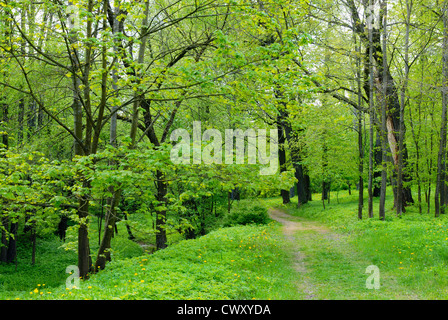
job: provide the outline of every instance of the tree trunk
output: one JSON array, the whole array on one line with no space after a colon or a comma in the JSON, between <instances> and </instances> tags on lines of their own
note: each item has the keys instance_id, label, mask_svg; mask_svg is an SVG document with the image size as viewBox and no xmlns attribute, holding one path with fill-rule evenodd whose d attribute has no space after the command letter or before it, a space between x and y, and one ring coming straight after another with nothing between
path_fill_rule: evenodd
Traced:
<instances>
[{"instance_id":1,"label":"tree trunk","mask_svg":"<svg viewBox=\"0 0 448 320\"><path fill-rule=\"evenodd\" d=\"M324 129L322 136L322 144L323 142L322 149L322 200L329 200L329 193L330 183L327 179L327 174L328 160L327 156L328 148L326 142L326 130Z\"/></svg>"},{"instance_id":2,"label":"tree trunk","mask_svg":"<svg viewBox=\"0 0 448 320\"><path fill-rule=\"evenodd\" d=\"M286 138L289 146L292 164L295 170L295 178L298 180L296 184L297 189L298 199L297 208L304 204L308 202L308 200L305 180L304 173L301 156L300 149L296 135L293 136L292 130L290 125L286 120L284 126Z\"/></svg>"},{"instance_id":3,"label":"tree trunk","mask_svg":"<svg viewBox=\"0 0 448 320\"><path fill-rule=\"evenodd\" d=\"M283 124L285 120L285 113L281 111L277 118L278 144L279 144L278 153L280 172L281 173L286 171L286 134L284 133L284 129ZM289 190L281 190L281 193L283 204L291 203L290 202Z\"/></svg>"},{"instance_id":4,"label":"tree trunk","mask_svg":"<svg viewBox=\"0 0 448 320\"><path fill-rule=\"evenodd\" d=\"M376 131L375 145L374 143L373 148L373 180L372 185L373 183L373 189L372 193L373 197L380 197L381 189L381 182L380 184L381 176L381 171L376 168L380 168L382 165L382 156L383 154L382 149L381 138L382 134L381 133L381 129L380 129ZM374 134L372 129L372 135Z\"/></svg>"},{"instance_id":5,"label":"tree trunk","mask_svg":"<svg viewBox=\"0 0 448 320\"><path fill-rule=\"evenodd\" d=\"M24 120L25 107L24 98L22 98L19 100L18 111L18 128L17 139L17 143L20 144L23 142L23 138L24 126L23 124Z\"/></svg>"},{"instance_id":6,"label":"tree trunk","mask_svg":"<svg viewBox=\"0 0 448 320\"><path fill-rule=\"evenodd\" d=\"M311 187L310 176L306 173L304 173L304 180L306 195L307 201L312 201L312 192Z\"/></svg>"},{"instance_id":7,"label":"tree trunk","mask_svg":"<svg viewBox=\"0 0 448 320\"><path fill-rule=\"evenodd\" d=\"M398 216L402 214L405 210L404 199L403 177L404 161L403 153L405 132L404 117L404 109L406 101L405 101L407 86L409 71L409 60L408 56L409 46L409 33L410 17L412 4L410 4L408 0L406 0L406 7L407 11L406 18L406 33L405 37L404 58L405 69L404 76L404 82L401 89L401 102L399 112L399 127L398 142L397 177L397 198L396 211Z\"/></svg>"},{"instance_id":8,"label":"tree trunk","mask_svg":"<svg viewBox=\"0 0 448 320\"><path fill-rule=\"evenodd\" d=\"M27 124L28 128L27 133L27 138L30 139L30 137L35 133L33 132L36 128L36 112L37 106L36 108L36 103L33 99L29 105L29 112Z\"/></svg>"},{"instance_id":9,"label":"tree trunk","mask_svg":"<svg viewBox=\"0 0 448 320\"><path fill-rule=\"evenodd\" d=\"M6 257L6 261L9 263L12 263L16 261L17 257L17 240L18 226L18 222L12 222L10 226L10 231L9 240Z\"/></svg>"},{"instance_id":10,"label":"tree trunk","mask_svg":"<svg viewBox=\"0 0 448 320\"><path fill-rule=\"evenodd\" d=\"M356 109L355 111L357 118L358 145L358 150L359 154L358 159L358 192L359 190L358 199L358 219L362 219L362 214L364 202L364 184L363 180L364 150L363 143L362 120L362 112ZM362 104L361 71L361 60L360 62L361 45L356 44L356 35L355 33L354 38L357 53L356 60L356 75L357 89L358 105L361 106ZM349 185L349 195L351 195L350 184Z\"/></svg>"},{"instance_id":11,"label":"tree trunk","mask_svg":"<svg viewBox=\"0 0 448 320\"><path fill-rule=\"evenodd\" d=\"M435 193L435 216L438 217L439 215L444 213L446 201L445 196L444 187L446 183L446 176L445 172L446 164L446 148L447 142L446 138L447 130L447 120L448 76L448 15L446 11L448 10L448 1L444 1L443 6L443 36L444 34L443 40L442 75L443 79L442 90L442 111L440 135L440 141L438 153L437 172L437 179Z\"/></svg>"},{"instance_id":12,"label":"tree trunk","mask_svg":"<svg viewBox=\"0 0 448 320\"><path fill-rule=\"evenodd\" d=\"M100 243L94 268L94 272L104 269L107 261L111 261L111 256L110 252L111 248L111 240L114 235L114 230L116 230L117 213L116 210L120 202L122 188L112 186L108 188L112 195L112 197L108 199L108 209L106 213L104 234ZM113 147L117 147L117 116L118 106L114 104L111 109L109 142ZM115 7L111 17L112 21L112 33L115 35L118 31L118 21L117 19L119 8ZM112 88L116 97L118 88L117 85L118 77L115 68L112 69ZM104 1L103 8L106 18L109 7L108 2ZM114 53L117 54L118 48L117 43L114 43ZM103 68L106 61L105 52L103 48ZM135 140L135 136L130 147L134 148ZM103 23L105 28L107 23L104 17ZM112 166L115 164L112 160L108 165ZM105 98L105 93L101 96ZM105 81L103 78L103 82L105 85Z\"/></svg>"},{"instance_id":13,"label":"tree trunk","mask_svg":"<svg viewBox=\"0 0 448 320\"><path fill-rule=\"evenodd\" d=\"M112 186L110 189L113 195L110 199L108 209L106 213L105 222L105 227L103 236L98 252L94 268L94 272L104 269L107 261L111 261L111 256L110 252L111 246L111 240L114 233L114 229L116 225L117 218L117 214L116 209L120 200L121 189L114 190Z\"/></svg>"},{"instance_id":14,"label":"tree trunk","mask_svg":"<svg viewBox=\"0 0 448 320\"><path fill-rule=\"evenodd\" d=\"M387 177L386 138L386 123L388 119L386 119L387 114L388 102L387 88L389 83L388 80L387 50L386 43L387 45L387 4L386 0L382 1L383 18L383 51L382 49L383 57L383 99L381 107L381 124L382 146L382 160L381 183L381 190L379 208L379 216L380 220L385 220L385 202Z\"/></svg>"},{"instance_id":15,"label":"tree trunk","mask_svg":"<svg viewBox=\"0 0 448 320\"><path fill-rule=\"evenodd\" d=\"M157 187L157 193L156 198L158 202L158 206L163 208L156 210L156 246L157 250L167 248L166 218L166 214L167 212L166 208L167 202L166 198L167 192L167 185L164 180L165 178L163 173L159 170L157 170L156 175L157 183L156 181Z\"/></svg>"},{"instance_id":16,"label":"tree trunk","mask_svg":"<svg viewBox=\"0 0 448 320\"><path fill-rule=\"evenodd\" d=\"M78 233L78 262L79 274L80 278L86 279L91 269L92 262L91 262L89 241L88 234L88 219L89 201L87 196L82 196L79 201L78 218L80 219ZM83 184L83 188L90 189L90 183L86 180Z\"/></svg>"}]
</instances>

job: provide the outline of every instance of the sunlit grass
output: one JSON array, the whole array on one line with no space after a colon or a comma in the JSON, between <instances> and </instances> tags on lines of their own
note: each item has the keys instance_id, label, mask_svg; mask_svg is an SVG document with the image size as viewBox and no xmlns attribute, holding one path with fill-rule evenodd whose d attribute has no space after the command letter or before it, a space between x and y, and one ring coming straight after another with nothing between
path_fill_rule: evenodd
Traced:
<instances>
[{"instance_id":1,"label":"sunlit grass","mask_svg":"<svg viewBox=\"0 0 448 320\"><path fill-rule=\"evenodd\" d=\"M350 195L345 191L340 192L338 202L333 196L324 209L319 195L314 195L315 200L297 209L295 204L281 205L281 198L267 199L270 204L284 209L292 215L320 222L326 225L334 232L341 235L344 240L339 243L316 236L313 241L306 242L305 249L309 263L313 265L312 275L318 283L328 283L328 287L323 285L322 298L341 299L377 298L384 299L448 299L448 274L447 270L448 256L448 218L444 215L438 218L426 213L420 214L416 205L410 205L401 217L397 217L393 208L393 198L392 191L388 189L386 201L386 221L380 221L378 217L378 199L374 199L374 218L367 218L367 201L365 203L362 221L357 218L358 202L357 192ZM378 265L382 275L382 288L376 292L365 289L365 269L369 264ZM331 282L337 290L331 290Z\"/></svg>"}]
</instances>

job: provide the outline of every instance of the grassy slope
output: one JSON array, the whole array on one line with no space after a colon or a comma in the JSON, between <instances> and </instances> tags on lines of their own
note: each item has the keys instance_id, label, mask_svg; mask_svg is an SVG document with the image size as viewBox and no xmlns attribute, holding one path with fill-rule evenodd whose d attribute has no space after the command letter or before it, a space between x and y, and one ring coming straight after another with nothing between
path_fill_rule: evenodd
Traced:
<instances>
[{"instance_id":1,"label":"grassy slope","mask_svg":"<svg viewBox=\"0 0 448 320\"><path fill-rule=\"evenodd\" d=\"M137 257L117 260L109 264L105 270L83 282L78 289L65 290L65 269L59 273L63 278L59 285L51 287L44 278L39 277L37 273L33 275L34 284L29 284L26 290L10 292L6 291L0 292L0 299L19 299L253 299L293 299L296 292L288 254L283 251L284 243L277 224L273 223L265 226L240 226L220 229L198 239L182 241L152 255L143 254Z\"/></svg>"}]
</instances>

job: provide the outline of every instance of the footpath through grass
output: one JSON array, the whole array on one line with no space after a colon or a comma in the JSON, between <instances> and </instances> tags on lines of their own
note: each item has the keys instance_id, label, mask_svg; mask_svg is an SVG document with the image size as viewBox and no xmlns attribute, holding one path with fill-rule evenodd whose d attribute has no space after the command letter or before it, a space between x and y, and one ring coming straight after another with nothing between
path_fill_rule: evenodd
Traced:
<instances>
[{"instance_id":1,"label":"footpath through grass","mask_svg":"<svg viewBox=\"0 0 448 320\"><path fill-rule=\"evenodd\" d=\"M448 216L434 218L433 214L419 214L416 206L410 206L402 217L397 217L392 209L393 203L392 191L388 190L386 221L379 221L378 216L378 202L374 202L375 217L368 219L365 211L363 220L357 220L357 195L349 195L345 192L339 192L338 201L333 198L324 210L321 201L313 201L299 209L293 204L282 206L279 199L271 199L266 202L272 206L282 208L291 215L330 227L331 234L320 234L314 231L300 231L296 233L298 245L305 257L305 262L308 267L307 278L315 286L314 299L448 299ZM366 289L366 281L370 274L364 273L369 265L376 265L380 272L380 290ZM321 198L318 194L314 198Z\"/></svg>"}]
</instances>

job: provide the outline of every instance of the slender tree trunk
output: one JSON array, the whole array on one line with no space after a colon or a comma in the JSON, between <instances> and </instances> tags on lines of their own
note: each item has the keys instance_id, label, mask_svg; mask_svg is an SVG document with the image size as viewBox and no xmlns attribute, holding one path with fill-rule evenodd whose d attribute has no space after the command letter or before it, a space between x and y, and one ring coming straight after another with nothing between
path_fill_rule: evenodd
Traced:
<instances>
[{"instance_id":1,"label":"slender tree trunk","mask_svg":"<svg viewBox=\"0 0 448 320\"><path fill-rule=\"evenodd\" d=\"M421 158L420 153L421 153L420 146L420 141L421 133L420 129L416 133L416 130L413 119L412 108L408 108L410 113L409 118L411 127L411 131L416 151L416 156L415 173L417 181L418 197L418 201L419 213L422 213L422 180L420 170L420 162ZM423 86L424 64L422 60L421 66L422 65L419 97L417 105L418 107L418 111L417 109L419 128L420 128L422 123L421 120L421 109L423 90ZM428 199L425 200L428 201Z\"/></svg>"},{"instance_id":2,"label":"slender tree trunk","mask_svg":"<svg viewBox=\"0 0 448 320\"><path fill-rule=\"evenodd\" d=\"M122 190L119 186L110 186L109 190L113 196L108 201L108 208L105 219L105 228L102 240L98 252L94 268L95 272L104 269L107 261L111 261L111 257L110 253L111 247L111 240L113 237L117 219L118 219L116 209L120 202ZM113 147L117 147L117 114L118 106L114 104L111 109L110 128L110 143ZM112 13L112 31L113 35L118 34L118 22L117 17L119 12L119 8L115 7ZM118 95L117 88L118 77L114 68L113 67L112 82L112 88L116 97ZM103 5L105 18L104 18L103 23L105 27L107 23L106 18L109 4L107 0L104 0ZM118 47L116 42L114 39L114 53L118 54ZM104 47L103 54L103 68L106 61L106 53ZM131 146L133 149L135 142L135 136ZM109 166L114 166L115 164L112 160ZM105 98L105 93L101 96ZM105 78L103 82L105 86Z\"/></svg>"},{"instance_id":3,"label":"slender tree trunk","mask_svg":"<svg viewBox=\"0 0 448 320\"><path fill-rule=\"evenodd\" d=\"M135 99L134 99L132 115L131 129L130 138L131 136L132 145L134 145L136 140L136 135L138 126L139 110L141 105L144 100L144 95L141 94L140 90L137 90L135 94ZM142 25L141 34L144 34L145 36L142 37L141 42L139 48L137 62L139 64L143 64L144 60L146 46L148 38L146 35L148 26L149 4L149 0L145 0L145 9L144 16L142 20Z\"/></svg>"},{"instance_id":4,"label":"slender tree trunk","mask_svg":"<svg viewBox=\"0 0 448 320\"><path fill-rule=\"evenodd\" d=\"M358 192L359 190L358 199L358 218L362 220L362 214L364 202L364 184L363 180L364 150L363 143L362 120L362 112L358 110L355 110L357 117L358 144L358 150L359 154L358 161ZM354 38L356 49L357 54L356 59L356 73L357 89L358 105L362 107L361 77L361 63L360 58L361 50L361 46L356 43L356 34L354 34ZM350 184L349 187L349 194L351 194L350 189Z\"/></svg>"},{"instance_id":5,"label":"slender tree trunk","mask_svg":"<svg viewBox=\"0 0 448 320\"><path fill-rule=\"evenodd\" d=\"M116 223L117 219L117 215L116 208L120 200L121 190L120 188L115 191L111 188L113 195L109 201L105 219L105 225L103 237L98 251L94 268L95 272L104 269L107 261L111 261L111 256L110 252L111 246L111 240L113 236Z\"/></svg>"},{"instance_id":6,"label":"slender tree trunk","mask_svg":"<svg viewBox=\"0 0 448 320\"><path fill-rule=\"evenodd\" d=\"M409 37L410 17L412 6L412 0L410 4L408 0L406 0L406 7L407 11L406 18L406 33L405 37L404 58L405 69L404 76L404 81L403 85L401 89L401 99L399 121L398 156L397 173L397 199L396 212L399 217L405 210L405 206L403 196L403 151L404 153L403 146L405 134L404 115L404 109L406 102L406 93L408 80L409 70L409 61L408 57L409 47Z\"/></svg>"},{"instance_id":7,"label":"slender tree trunk","mask_svg":"<svg viewBox=\"0 0 448 320\"><path fill-rule=\"evenodd\" d=\"M17 139L17 143L20 144L23 142L24 124L25 105L24 98L22 98L19 100L18 109L18 128Z\"/></svg>"},{"instance_id":8,"label":"slender tree trunk","mask_svg":"<svg viewBox=\"0 0 448 320\"><path fill-rule=\"evenodd\" d=\"M18 226L18 222L11 222L9 234L9 241L7 251L6 260L9 264L10 263L16 262L17 256L17 242Z\"/></svg>"},{"instance_id":9,"label":"slender tree trunk","mask_svg":"<svg viewBox=\"0 0 448 320\"><path fill-rule=\"evenodd\" d=\"M295 178L298 180L296 184L297 189L298 199L297 208L304 204L308 202L306 187L303 166L301 162L302 160L300 152L300 148L298 145L298 141L297 136L293 134L290 124L286 120L284 124L285 133L287 142L289 146L292 164L295 170Z\"/></svg>"},{"instance_id":10,"label":"slender tree trunk","mask_svg":"<svg viewBox=\"0 0 448 320\"><path fill-rule=\"evenodd\" d=\"M440 141L438 153L437 172L437 179L435 193L435 216L438 217L439 215L444 213L445 207L445 195L444 188L446 177L445 171L446 163L446 146L447 142L446 138L447 130L447 114L448 82L448 12L447 14L448 6L448 1L444 1L443 6L443 25L444 27L443 32L444 36L443 38L442 61L443 59L442 72L443 81L442 88L442 111L440 135Z\"/></svg>"},{"instance_id":11,"label":"slender tree trunk","mask_svg":"<svg viewBox=\"0 0 448 320\"><path fill-rule=\"evenodd\" d=\"M330 183L328 180L327 176L328 160L327 156L328 149L326 141L326 131L324 128L322 135L322 200L328 200L329 202L329 195Z\"/></svg>"},{"instance_id":12,"label":"slender tree trunk","mask_svg":"<svg viewBox=\"0 0 448 320\"><path fill-rule=\"evenodd\" d=\"M430 202L432 187L431 189L432 180L431 178L433 170L433 159L430 155L427 159L428 176L427 183L427 195L428 193L427 200L427 212L429 215L431 208L431 200ZM434 144L434 138L432 132L430 135L430 141L429 145L430 147L429 154L431 155L433 154ZM435 121L434 120L432 112L431 114L431 122ZM436 103L433 103L433 108L435 104Z\"/></svg>"},{"instance_id":13,"label":"slender tree trunk","mask_svg":"<svg viewBox=\"0 0 448 320\"><path fill-rule=\"evenodd\" d=\"M283 126L284 118L283 116L279 115L277 119L277 127L279 143L279 149L278 154L279 160L280 172L285 172L286 170L286 140ZM283 190L282 188L281 193L283 204L291 203L290 202L289 190Z\"/></svg>"},{"instance_id":14,"label":"slender tree trunk","mask_svg":"<svg viewBox=\"0 0 448 320\"><path fill-rule=\"evenodd\" d=\"M387 174L386 141L386 113L388 101L387 91L388 81L387 76L388 78L387 51L387 4L386 0L382 1L383 19L383 83L383 101L381 111L381 122L382 144L382 156L381 187L381 191L379 207L379 216L380 220L385 220L385 202L386 192Z\"/></svg>"},{"instance_id":15,"label":"slender tree trunk","mask_svg":"<svg viewBox=\"0 0 448 320\"><path fill-rule=\"evenodd\" d=\"M76 137L74 140L74 155L79 156L88 155L90 152L91 130L91 119L86 119L86 135L83 139L83 114L80 88L81 80L77 74L80 70L80 55L76 50L74 44L78 42L74 22L69 18L69 32L68 39L71 45L69 57L71 62L73 85L73 101L72 105L74 126L73 130ZM91 262L88 232L89 200L87 195L82 195L79 199L77 214L79 219L78 238L78 265L80 278L86 279L91 269ZM85 108L91 118L90 101L89 74L90 72L91 44L86 46L85 58L84 75L83 80L84 88ZM88 19L86 33L87 38L92 38L92 21ZM90 181L84 180L81 185L85 189L90 189ZM92 12L93 8L93 0L88 0L88 12ZM69 5L73 4L69 1ZM84 144L80 141L84 140Z\"/></svg>"},{"instance_id":16,"label":"slender tree trunk","mask_svg":"<svg viewBox=\"0 0 448 320\"><path fill-rule=\"evenodd\" d=\"M164 209L157 210L156 215L157 213L156 220L156 246L158 250L163 249L167 247L166 219L166 213L167 213L166 209L167 201L166 197L167 193L167 186L164 175L159 169L156 173L157 185L157 193L156 198L158 202L158 206L160 206Z\"/></svg>"},{"instance_id":17,"label":"slender tree trunk","mask_svg":"<svg viewBox=\"0 0 448 320\"><path fill-rule=\"evenodd\" d=\"M79 201L78 214L78 218L80 219L78 231L78 265L80 278L87 279L91 268L92 262L91 262L89 241L88 234L88 220L89 200L87 196L82 196ZM89 181L83 181L83 188L90 189L90 185Z\"/></svg>"},{"instance_id":18,"label":"slender tree trunk","mask_svg":"<svg viewBox=\"0 0 448 320\"><path fill-rule=\"evenodd\" d=\"M368 214L369 218L373 218L373 185L374 169L373 165L374 151L373 137L374 131L374 108L373 95L374 85L373 54L373 28L372 24L373 14L374 13L370 12L370 23L368 26L368 53L369 59L368 63L369 67L369 91L368 89L369 97L369 158L368 181ZM370 0L369 3L370 7L372 7L372 0Z\"/></svg>"}]
</instances>

